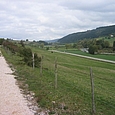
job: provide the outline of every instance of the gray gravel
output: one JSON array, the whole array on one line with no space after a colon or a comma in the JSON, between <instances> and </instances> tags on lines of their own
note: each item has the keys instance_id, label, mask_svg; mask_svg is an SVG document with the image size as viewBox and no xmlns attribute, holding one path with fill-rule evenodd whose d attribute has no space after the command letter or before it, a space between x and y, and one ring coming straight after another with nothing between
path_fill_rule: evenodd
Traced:
<instances>
[{"instance_id":1,"label":"gray gravel","mask_svg":"<svg viewBox=\"0 0 115 115\"><path fill-rule=\"evenodd\" d=\"M34 115L34 114L29 108L27 105L27 100L25 99L24 98L20 91L19 87L16 85L16 81L14 77L16 76L12 75L12 71L6 62L4 58L5 57L0 56L0 115Z\"/></svg>"}]
</instances>

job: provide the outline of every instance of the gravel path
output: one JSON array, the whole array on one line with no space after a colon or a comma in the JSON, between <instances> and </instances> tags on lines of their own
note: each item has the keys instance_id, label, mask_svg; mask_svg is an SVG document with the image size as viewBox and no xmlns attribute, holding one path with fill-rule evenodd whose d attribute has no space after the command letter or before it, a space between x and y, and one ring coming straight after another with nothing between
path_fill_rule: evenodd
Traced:
<instances>
[{"instance_id":1,"label":"gravel path","mask_svg":"<svg viewBox=\"0 0 115 115\"><path fill-rule=\"evenodd\" d=\"M12 71L6 62L4 58L5 57L0 56L0 115L34 115L34 113L30 111L30 110L27 105L27 100L25 99L24 98L20 91L19 87L15 84L16 82L15 78L14 77L16 76L12 75Z\"/></svg>"}]
</instances>

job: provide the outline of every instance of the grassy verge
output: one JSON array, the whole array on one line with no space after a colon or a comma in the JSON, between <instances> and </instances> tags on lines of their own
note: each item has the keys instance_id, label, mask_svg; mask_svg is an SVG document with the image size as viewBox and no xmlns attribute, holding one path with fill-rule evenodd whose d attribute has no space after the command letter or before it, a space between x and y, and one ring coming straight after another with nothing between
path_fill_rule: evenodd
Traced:
<instances>
[{"instance_id":1,"label":"grassy verge","mask_svg":"<svg viewBox=\"0 0 115 115\"><path fill-rule=\"evenodd\" d=\"M48 108L51 112L52 114L56 112L61 115L90 115L91 113L91 93L90 82L89 69L91 66L93 70L95 89L95 93L96 111L97 115L114 115L115 111L115 80L115 65L103 62L100 62L92 60L76 57L64 54L54 53L49 52L49 51L37 49L38 48L32 48L32 51L37 53L38 55L43 56L43 75L41 78L40 73L40 69L38 68L33 69L23 64L20 57L16 55L12 55L7 53L3 50L3 53L5 57L9 63L12 63L16 70L16 74L18 77L17 79L25 82L25 84L28 84L30 90L35 92L35 97L40 106L44 108ZM54 66L55 57L57 57L58 61L58 86L56 90L54 87L55 83Z\"/></svg>"}]
</instances>

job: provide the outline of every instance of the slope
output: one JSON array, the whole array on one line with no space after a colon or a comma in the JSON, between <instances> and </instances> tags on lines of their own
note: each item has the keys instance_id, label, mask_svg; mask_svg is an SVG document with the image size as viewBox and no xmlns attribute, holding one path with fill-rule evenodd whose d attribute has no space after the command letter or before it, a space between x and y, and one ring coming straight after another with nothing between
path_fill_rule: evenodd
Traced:
<instances>
[{"instance_id":1,"label":"slope","mask_svg":"<svg viewBox=\"0 0 115 115\"><path fill-rule=\"evenodd\" d=\"M115 25L110 26L100 27L92 30L88 30L83 32L79 32L71 34L68 35L58 40L59 43L73 43L86 38L87 39L91 39L101 37L108 36L112 34L115 35Z\"/></svg>"}]
</instances>

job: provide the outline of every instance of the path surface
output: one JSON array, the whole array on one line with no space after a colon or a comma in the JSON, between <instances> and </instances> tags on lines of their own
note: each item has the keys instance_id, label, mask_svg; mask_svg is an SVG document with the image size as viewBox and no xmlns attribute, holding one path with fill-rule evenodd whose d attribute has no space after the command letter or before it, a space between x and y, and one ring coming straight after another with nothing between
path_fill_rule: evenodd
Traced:
<instances>
[{"instance_id":1,"label":"path surface","mask_svg":"<svg viewBox=\"0 0 115 115\"><path fill-rule=\"evenodd\" d=\"M12 71L9 67L4 58L5 57L0 56L0 115L34 115L29 109L27 105L27 103L26 99L23 98L23 96L20 91L19 87L15 84L16 82L16 81L14 77L16 76L12 75Z\"/></svg>"},{"instance_id":2,"label":"path surface","mask_svg":"<svg viewBox=\"0 0 115 115\"><path fill-rule=\"evenodd\" d=\"M108 60L96 58L87 56L83 56L83 55L76 54L65 52L63 52L55 50L48 50L51 51L60 53L67 54L80 57L94 60L105 62L115 64L115 61Z\"/></svg>"}]
</instances>

